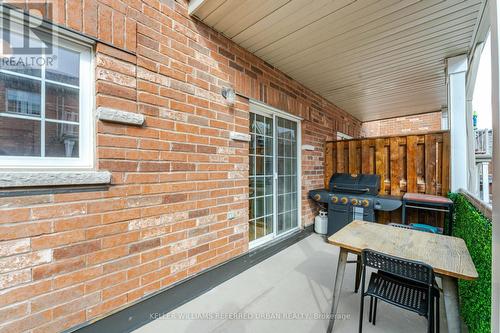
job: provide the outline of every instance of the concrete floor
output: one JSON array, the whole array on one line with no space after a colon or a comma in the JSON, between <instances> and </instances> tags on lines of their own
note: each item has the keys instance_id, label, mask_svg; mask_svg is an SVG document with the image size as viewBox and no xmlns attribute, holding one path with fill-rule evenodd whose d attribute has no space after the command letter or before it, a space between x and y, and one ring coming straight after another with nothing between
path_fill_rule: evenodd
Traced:
<instances>
[{"instance_id":1,"label":"concrete floor","mask_svg":"<svg viewBox=\"0 0 500 333\"><path fill-rule=\"evenodd\" d=\"M326 244L322 237L314 234L222 284L171 312L167 316L151 322L135 331L137 333L170 332L192 332L203 333L208 332L271 333L284 332L288 333L325 332L329 321L320 317L330 312L333 285L338 255L338 247ZM402 310L379 301L376 326L369 324L367 314L369 302L366 298L365 311L364 332L426 332L426 319L410 312ZM345 317L336 320L334 332L357 332L359 316L359 294L353 293L355 265L348 263L338 313ZM443 307L441 303L441 331L446 333L446 325ZM224 318L232 315L240 318Z\"/></svg>"}]
</instances>

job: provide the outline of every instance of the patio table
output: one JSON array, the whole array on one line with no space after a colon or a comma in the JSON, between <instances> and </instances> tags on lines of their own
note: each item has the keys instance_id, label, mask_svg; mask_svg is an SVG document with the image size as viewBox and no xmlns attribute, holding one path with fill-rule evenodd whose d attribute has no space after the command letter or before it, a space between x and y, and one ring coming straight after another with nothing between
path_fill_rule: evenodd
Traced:
<instances>
[{"instance_id":1,"label":"patio table","mask_svg":"<svg viewBox=\"0 0 500 333\"><path fill-rule=\"evenodd\" d=\"M327 333L332 333L338 306L347 259L348 252L359 255L363 249L367 248L390 255L412 260L421 261L433 267L435 274L441 277L448 328L448 332L461 333L457 288L457 279L475 280L478 275L467 248L463 239L450 236L392 227L387 225L355 220L328 238L329 243L340 247L340 250L333 293L331 316Z\"/></svg>"}]
</instances>

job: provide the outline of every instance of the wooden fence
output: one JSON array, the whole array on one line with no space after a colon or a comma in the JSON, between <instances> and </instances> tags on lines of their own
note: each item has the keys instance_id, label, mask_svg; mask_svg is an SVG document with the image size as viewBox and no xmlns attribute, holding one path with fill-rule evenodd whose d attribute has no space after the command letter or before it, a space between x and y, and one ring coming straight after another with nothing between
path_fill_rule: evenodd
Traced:
<instances>
[{"instance_id":1,"label":"wooden fence","mask_svg":"<svg viewBox=\"0 0 500 333\"><path fill-rule=\"evenodd\" d=\"M327 187L331 175L336 172L340 172L356 174L360 173L377 174L381 175L381 185L380 194L395 195L402 195L407 192L432 194L446 196L450 186L450 135L448 131L442 131L424 134L401 136L369 138L327 142L325 146L325 187ZM396 214L392 214L392 220L401 220ZM410 217L411 221L416 217Z\"/></svg>"}]
</instances>

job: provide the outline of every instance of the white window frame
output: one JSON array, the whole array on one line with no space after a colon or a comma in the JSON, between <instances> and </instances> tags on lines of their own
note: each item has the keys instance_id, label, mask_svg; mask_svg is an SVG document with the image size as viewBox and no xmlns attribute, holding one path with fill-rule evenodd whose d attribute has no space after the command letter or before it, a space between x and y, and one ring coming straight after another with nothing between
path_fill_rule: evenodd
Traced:
<instances>
[{"instance_id":1,"label":"white window frame","mask_svg":"<svg viewBox=\"0 0 500 333\"><path fill-rule=\"evenodd\" d=\"M95 100L93 92L94 83L93 66L93 46L86 39L82 41L77 38L73 38L75 34L68 34L68 36L58 31L57 26L54 25L53 36L52 42L54 46L62 47L80 53L80 60L79 77L80 81L78 87L70 84L45 79L45 68L42 66L42 73L41 77L32 76L3 69L0 69L0 73L26 78L32 80L38 80L41 84L41 113L40 117L33 117L21 115L12 115L12 117L19 119L32 119L41 121L41 133L44 129L45 97L45 82L58 85L79 89L79 123L60 120L51 121L52 123L69 124L78 124L79 128L79 157L54 157L12 156L0 156L0 171L7 169L14 171L29 170L42 170L46 171L55 170L90 170L94 168L95 162L95 129L94 120ZM11 30L19 33L20 24L15 24L17 20L14 18L11 22ZM10 117L6 112L2 117ZM45 142L41 142L42 147Z\"/></svg>"},{"instance_id":2,"label":"white window frame","mask_svg":"<svg viewBox=\"0 0 500 333\"><path fill-rule=\"evenodd\" d=\"M297 159L297 177L296 181L297 195L297 225L294 227L280 234L277 233L277 193L277 165L275 152L277 152L277 140L273 139L273 169L274 175L273 180L274 184L273 193L273 232L270 234L249 242L249 250L266 244L273 240L283 238L295 232L301 228L303 224L302 217L302 156L301 152L302 142L302 118L290 114L254 99L249 99L250 109L250 113L259 114L264 116L273 118L273 126L276 126L276 117L278 117L293 121L297 124L297 149L296 153ZM272 132L275 133L275 127Z\"/></svg>"}]
</instances>

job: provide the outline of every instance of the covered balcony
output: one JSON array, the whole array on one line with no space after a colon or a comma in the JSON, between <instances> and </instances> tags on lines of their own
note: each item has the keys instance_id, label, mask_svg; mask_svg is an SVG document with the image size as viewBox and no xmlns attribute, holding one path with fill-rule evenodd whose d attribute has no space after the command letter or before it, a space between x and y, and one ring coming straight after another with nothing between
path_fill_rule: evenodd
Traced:
<instances>
[{"instance_id":1,"label":"covered balcony","mask_svg":"<svg viewBox=\"0 0 500 333\"><path fill-rule=\"evenodd\" d=\"M486 1L335 1L268 1L192 0L189 5L189 14L239 46L226 49L219 45L218 51L237 72L231 87L238 98L261 101L281 110L297 110L294 115L303 119L321 118L323 122L342 123L342 118L331 118L317 106L290 105L285 92L270 84L254 84L252 71L260 72L247 64L248 58L243 49L264 60L269 68L278 69L362 122L393 121L394 126L404 117L432 113L439 130L413 130L395 135L364 139L351 128L345 127L318 144L324 149L314 152L314 146L302 145L302 158L323 161L325 188L333 172L372 173L382 176L381 193L400 196L407 192L446 196L451 192L457 208L453 235L464 239L471 252L479 239L491 237L491 206L477 198L480 173L476 173L474 156L491 154L491 135L472 129L472 100L477 70L482 49L490 28L489 7ZM196 290L173 306L165 299L157 299L165 308L133 332L143 333L162 331L193 332L322 332L327 330L337 267L339 248L326 242L324 236L295 233L267 244L266 225L256 222L249 227L250 240L255 246L233 271L216 272L192 287ZM479 267L479 282L460 283L459 296L462 316L450 316L447 312L457 310L444 305L451 296L443 292L442 280L438 279L441 296L439 328L442 332L459 332L467 327L473 332L484 332L489 323L473 324L474 320L489 321L489 314L472 320L471 302L484 302L484 293L476 299L466 292L466 288L486 288L490 267ZM359 293L355 293L355 265L347 265L333 332L357 332L360 312ZM425 318L381 303L376 326L365 323L365 332L422 332L428 327ZM388 214L380 212L377 217L377 223L402 222L399 210ZM471 211L481 211L481 222L467 221ZM473 259L479 265L490 253L474 254ZM302 135L313 135L314 127L304 123ZM301 209L318 211L310 199ZM489 224L485 232L480 228L481 223ZM292 94L301 95L301 91L291 88ZM482 185L483 201L488 190ZM443 223L441 214L433 223ZM263 191L264 185L257 184L257 191ZM250 205L250 217L256 208Z\"/></svg>"},{"instance_id":2,"label":"covered balcony","mask_svg":"<svg viewBox=\"0 0 500 333\"><path fill-rule=\"evenodd\" d=\"M7 1L1 4L0 17L7 56L23 41L47 42L57 55L57 66L13 67L5 59L0 65L0 332L22 332L136 332L358 332L361 321L364 332L407 332L500 333L498 284L500 268L492 265L492 256L498 249L496 203L500 202L500 184L492 172L500 169L499 138L500 112L499 7L492 0L115 0L62 0L56 4L42 1L38 16L31 14L31 1ZM474 94L486 40L491 40L491 130L475 127ZM381 284L390 282L398 291L391 294ZM385 263L369 263L370 252ZM384 282L374 288L373 276Z\"/></svg>"},{"instance_id":3,"label":"covered balcony","mask_svg":"<svg viewBox=\"0 0 500 333\"><path fill-rule=\"evenodd\" d=\"M491 160L492 140L491 131L477 131L473 126L472 102L481 52L490 28L490 14L488 3L484 1L442 2L420 2L298 1L250 2L203 0L190 2L190 14L247 50L306 86L363 122L396 119L403 117L435 112L444 135L441 140L431 131L402 132L395 137L332 143L325 145L324 178L326 188L332 172L376 173L382 176L381 193L396 195L413 192L445 196L450 192L461 192L460 196L475 206L487 218L491 219L490 192L490 178L487 166ZM218 311L224 312L234 306L235 312L244 313L261 310L267 313L277 309L284 313L313 308L320 314L329 310L324 302L332 291L337 252L322 244L315 235L276 255L295 258L294 249L304 250L304 261L297 259L293 273L301 272L308 283L291 283L286 279L269 282L253 283L251 270L220 286L237 285L239 279L263 292L240 302L217 296L224 291L217 288L180 308L172 313L203 311L202 306L216 300ZM356 332L359 313L359 297L352 293L353 286L344 286L338 313L349 314L351 318L337 323L333 331ZM365 331L424 331L425 323L417 317L411 318L399 312L382 313L392 319L389 326L365 326ZM266 330L266 322L219 320L211 323L200 321L199 329L214 332L239 328L243 331ZM272 322L277 331L323 331L327 321L284 321ZM243 79L235 82L234 89L241 97L256 98L262 93L262 86L253 86ZM186 322L181 320L165 321L158 320L143 328L183 327ZM386 215L379 214L378 223L401 222L400 211ZM413 155L413 140L425 142L420 164ZM462 325L454 323L448 328L444 306L441 312L441 329L454 331ZM465 238L469 247L475 241L465 236L462 224L453 235ZM271 270L273 258L255 267L256 271L266 266ZM317 265L318 275L302 267L312 268L314 262L325 262ZM387 140L384 148L387 152L378 152L381 139ZM354 270L347 269L347 281L353 281ZM331 280L327 292L322 288L328 276ZM318 253L309 250L317 246L325 250ZM343 140L345 132L333 140ZM275 99L274 106L285 100ZM480 238L483 231L479 230L475 237ZM473 324L469 329L479 331ZM462 309L463 315L467 317L467 310ZM312 115L300 114L304 119ZM461 209L456 214L466 214ZM458 225L462 218L457 216Z\"/></svg>"}]
</instances>

